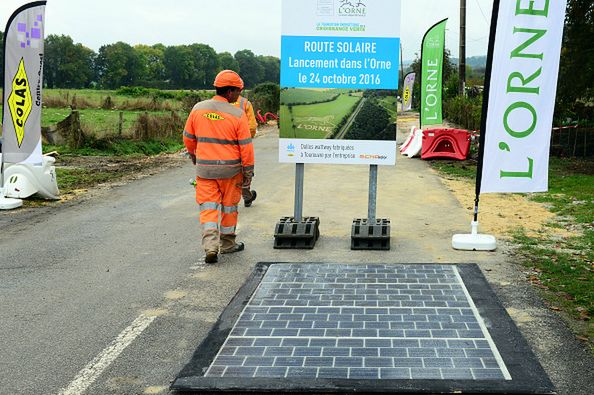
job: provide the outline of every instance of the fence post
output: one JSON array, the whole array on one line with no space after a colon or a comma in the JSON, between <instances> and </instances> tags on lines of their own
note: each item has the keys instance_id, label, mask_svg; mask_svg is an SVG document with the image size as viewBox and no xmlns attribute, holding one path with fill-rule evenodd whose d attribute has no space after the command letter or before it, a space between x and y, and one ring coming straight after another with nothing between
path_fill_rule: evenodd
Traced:
<instances>
[{"instance_id":1,"label":"fence post","mask_svg":"<svg viewBox=\"0 0 594 395\"><path fill-rule=\"evenodd\" d=\"M121 137L123 132L123 113L121 110L119 113L118 131L118 136Z\"/></svg>"},{"instance_id":2,"label":"fence post","mask_svg":"<svg viewBox=\"0 0 594 395\"><path fill-rule=\"evenodd\" d=\"M143 140L148 140L149 138L149 116L147 111L145 111L144 114L144 133Z\"/></svg>"}]
</instances>

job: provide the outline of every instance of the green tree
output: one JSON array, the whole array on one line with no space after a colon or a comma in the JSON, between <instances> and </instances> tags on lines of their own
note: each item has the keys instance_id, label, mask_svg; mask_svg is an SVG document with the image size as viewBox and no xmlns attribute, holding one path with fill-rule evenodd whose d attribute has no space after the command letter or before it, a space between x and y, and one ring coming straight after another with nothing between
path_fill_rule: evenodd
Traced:
<instances>
[{"instance_id":1,"label":"green tree","mask_svg":"<svg viewBox=\"0 0 594 395\"><path fill-rule=\"evenodd\" d=\"M142 67L141 60L137 52L129 44L122 42L118 42L114 44L102 46L97 57L96 66L100 84L103 88L113 89L125 86L133 86L138 85L142 72Z\"/></svg>"},{"instance_id":2,"label":"green tree","mask_svg":"<svg viewBox=\"0 0 594 395\"><path fill-rule=\"evenodd\" d=\"M257 58L260 63L264 68L264 75L262 81L265 82L269 82L279 84L280 82L280 61L278 58L271 56L258 56Z\"/></svg>"},{"instance_id":3,"label":"green tree","mask_svg":"<svg viewBox=\"0 0 594 395\"><path fill-rule=\"evenodd\" d=\"M166 76L170 83L170 87L175 88L191 88L195 71L194 57L192 49L186 45L181 45L179 46L170 46L165 49L164 54L164 62L166 70Z\"/></svg>"},{"instance_id":4,"label":"green tree","mask_svg":"<svg viewBox=\"0 0 594 395\"><path fill-rule=\"evenodd\" d=\"M384 132L390 124L390 116L386 109L381 106L375 99L371 98L366 100L362 107L353 124L345 136L346 139L359 140L374 140L378 139L378 136L384 136ZM395 132L391 139L391 140L395 140Z\"/></svg>"},{"instance_id":5,"label":"green tree","mask_svg":"<svg viewBox=\"0 0 594 395\"><path fill-rule=\"evenodd\" d=\"M234 56L239 65L240 69L239 72L247 88L251 88L263 81L265 71L264 67L251 50L242 50L237 52Z\"/></svg>"},{"instance_id":6,"label":"green tree","mask_svg":"<svg viewBox=\"0 0 594 395\"><path fill-rule=\"evenodd\" d=\"M190 47L194 57L194 74L192 80L193 81L192 88L212 88L213 81L220 70L220 62L216 52L212 47L204 44L192 44Z\"/></svg>"},{"instance_id":7,"label":"green tree","mask_svg":"<svg viewBox=\"0 0 594 395\"><path fill-rule=\"evenodd\" d=\"M142 70L140 74L139 81L140 84L146 87L161 87L166 77L165 78L166 69L164 63L164 55L165 47L161 44L157 44L152 46L142 45L136 45L134 48L139 58Z\"/></svg>"},{"instance_id":8,"label":"green tree","mask_svg":"<svg viewBox=\"0 0 594 395\"><path fill-rule=\"evenodd\" d=\"M71 37L64 35L49 35L45 40L44 46L45 46L44 76L45 84L50 88L87 88L95 78L94 62L96 55L91 49L84 47L81 43L75 45Z\"/></svg>"},{"instance_id":9,"label":"green tree","mask_svg":"<svg viewBox=\"0 0 594 395\"><path fill-rule=\"evenodd\" d=\"M557 101L557 117L585 118L591 121L594 120L594 112L591 107L594 100L594 84L591 79L594 72L594 23L594 3L590 0L570 0L568 4L561 57Z\"/></svg>"},{"instance_id":10,"label":"green tree","mask_svg":"<svg viewBox=\"0 0 594 395\"><path fill-rule=\"evenodd\" d=\"M218 55L219 61L221 69L222 70L232 70L238 72L239 72L239 64L232 55L228 52L223 52L219 54Z\"/></svg>"}]
</instances>

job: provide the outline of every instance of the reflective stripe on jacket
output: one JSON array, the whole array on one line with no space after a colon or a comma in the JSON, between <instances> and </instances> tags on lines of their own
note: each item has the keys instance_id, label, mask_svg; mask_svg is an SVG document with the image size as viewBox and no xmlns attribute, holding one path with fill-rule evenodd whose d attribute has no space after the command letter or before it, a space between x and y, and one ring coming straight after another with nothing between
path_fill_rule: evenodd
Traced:
<instances>
[{"instance_id":1,"label":"reflective stripe on jacket","mask_svg":"<svg viewBox=\"0 0 594 395\"><path fill-rule=\"evenodd\" d=\"M251 102L244 97L240 96L237 102L233 103L233 105L243 110L246 114L248 118L249 127L252 138L255 137L257 128L257 123L254 111Z\"/></svg>"},{"instance_id":2,"label":"reflective stripe on jacket","mask_svg":"<svg viewBox=\"0 0 594 395\"><path fill-rule=\"evenodd\" d=\"M223 97L216 96L212 99L204 101L195 105L188 118L183 135L184 143L189 153L195 154L196 160L197 176L206 179L224 179L233 177L241 172L247 175L253 174L254 164L254 155L253 146L249 130L247 115L240 109L228 103Z\"/></svg>"}]
</instances>

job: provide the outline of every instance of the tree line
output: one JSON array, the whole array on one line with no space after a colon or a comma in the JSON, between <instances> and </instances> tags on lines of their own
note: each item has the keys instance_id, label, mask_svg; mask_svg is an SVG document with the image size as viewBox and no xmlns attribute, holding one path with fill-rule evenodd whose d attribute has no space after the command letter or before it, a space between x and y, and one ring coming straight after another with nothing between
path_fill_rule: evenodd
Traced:
<instances>
[{"instance_id":1,"label":"tree line","mask_svg":"<svg viewBox=\"0 0 594 395\"><path fill-rule=\"evenodd\" d=\"M121 42L102 46L97 53L81 44L75 43L68 35L48 35L45 40L44 85L49 88L66 88L77 89L86 88L115 89L125 86L139 86L163 89L211 89L215 76L220 70L229 69L239 72L248 89L265 82L280 82L280 61L277 57L256 55L251 50L245 49L232 54L228 52L217 53L210 45L198 43L187 45L166 46L162 44L134 46ZM3 35L0 31L0 45L3 45ZM3 79L4 70L0 70L0 75ZM2 52L0 60L4 61Z\"/></svg>"}]
</instances>

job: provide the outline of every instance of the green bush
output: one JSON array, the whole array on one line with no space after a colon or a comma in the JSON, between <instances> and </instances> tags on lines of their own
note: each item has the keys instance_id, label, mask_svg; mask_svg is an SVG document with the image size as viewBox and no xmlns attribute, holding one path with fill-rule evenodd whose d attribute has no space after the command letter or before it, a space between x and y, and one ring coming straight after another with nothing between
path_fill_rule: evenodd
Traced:
<instances>
[{"instance_id":1,"label":"green bush","mask_svg":"<svg viewBox=\"0 0 594 395\"><path fill-rule=\"evenodd\" d=\"M278 114L280 109L280 86L275 83L264 83L256 86L250 93L250 99L252 102L255 112L261 109L261 114L263 115L268 112Z\"/></svg>"},{"instance_id":2,"label":"green bush","mask_svg":"<svg viewBox=\"0 0 594 395\"><path fill-rule=\"evenodd\" d=\"M179 99L179 94L174 92L159 90L159 89L140 87L135 86L131 87L122 87L116 91L116 94L122 96L126 96L138 98L139 97L148 97L156 99Z\"/></svg>"},{"instance_id":3,"label":"green bush","mask_svg":"<svg viewBox=\"0 0 594 395\"><path fill-rule=\"evenodd\" d=\"M443 105L444 117L450 121L468 130L480 130L481 125L482 103L482 97L472 98L456 96L445 101Z\"/></svg>"}]
</instances>

